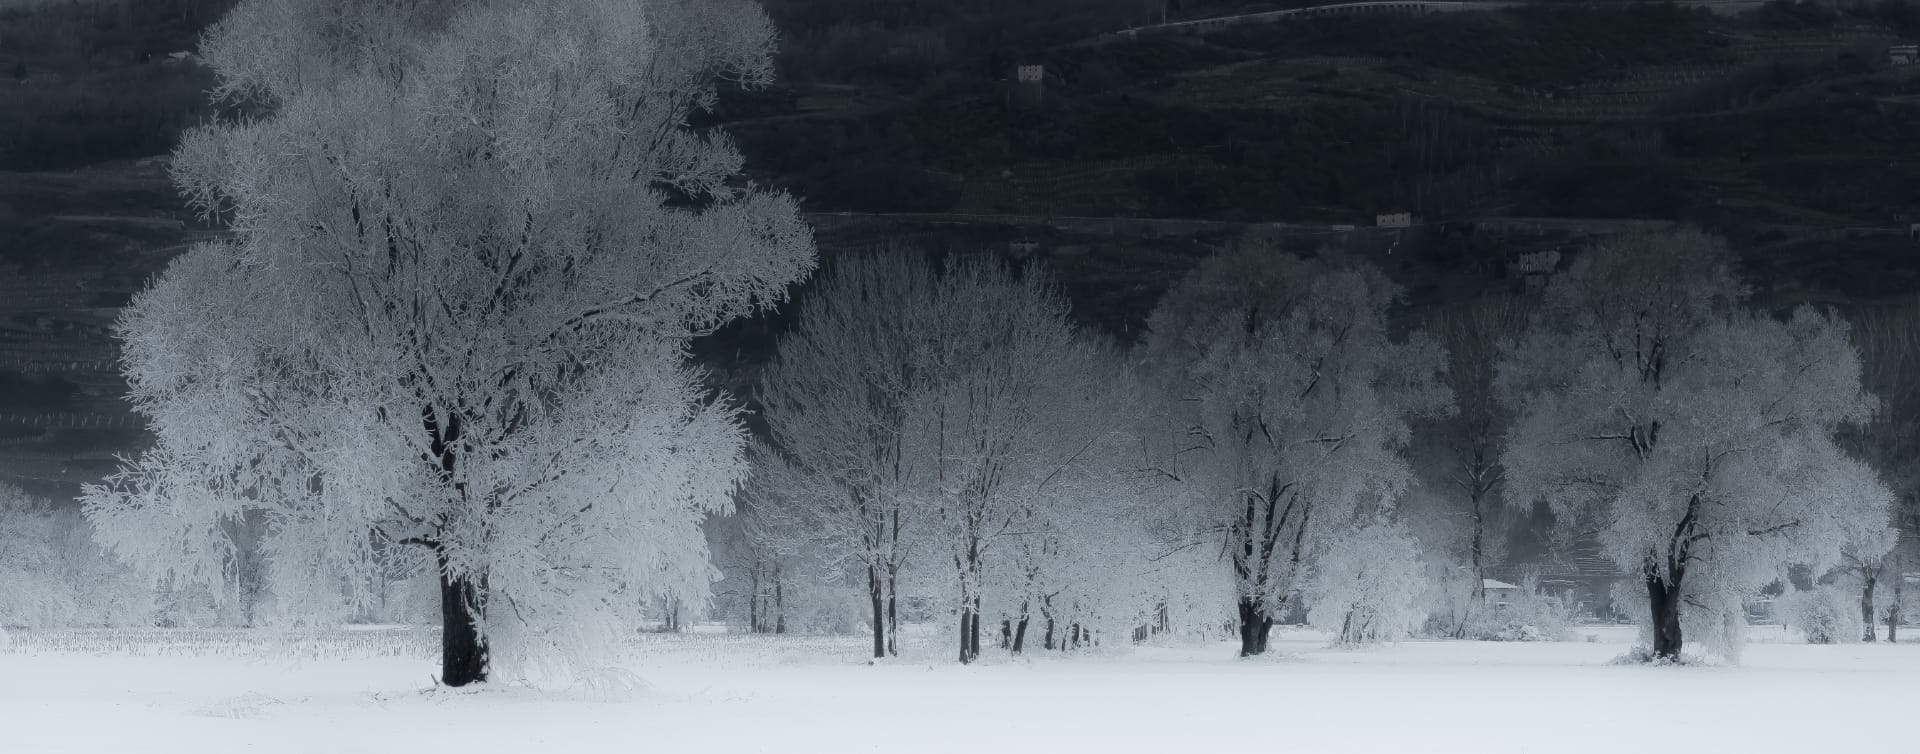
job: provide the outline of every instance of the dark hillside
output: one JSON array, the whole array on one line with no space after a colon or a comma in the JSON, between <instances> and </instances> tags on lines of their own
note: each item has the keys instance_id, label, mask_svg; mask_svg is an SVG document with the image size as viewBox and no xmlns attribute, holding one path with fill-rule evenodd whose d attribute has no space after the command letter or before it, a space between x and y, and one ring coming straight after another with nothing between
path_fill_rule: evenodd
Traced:
<instances>
[{"instance_id":1,"label":"dark hillside","mask_svg":"<svg viewBox=\"0 0 1920 754\"><path fill-rule=\"evenodd\" d=\"M1157 296L1196 260L1225 243L1256 242L1302 252L1338 245L1381 262L1420 307L1495 286L1525 286L1509 269L1526 252L1576 251L1593 236L1680 222L1703 224L1734 239L1767 304L1885 298L1920 288L1920 247L1907 228L1920 220L1920 66L1893 66L1887 46L1920 37L1920 14L1913 0L1885 0L1843 8L1775 1L1739 17L1673 4L1546 3L1481 12L1331 16L1222 27L1204 34L1112 33L1146 25L1311 5L1303 2L1084 0L971 1L767 0L783 33L782 82L766 92L728 92L705 125L723 125L744 148L754 178L801 194L825 254L908 242L938 252L987 250L1048 265L1088 326L1135 338ZM0 11L0 284L0 476L63 491L98 475L140 435L122 400L109 327L119 307L181 247L212 232L183 209L159 161L184 129L209 116L207 72L182 53L234 0L43 2ZM777 316L741 323L698 347L725 384L745 387L782 324ZM1379 213L1414 214L1411 228L1374 228ZM1041 82L1012 81L1019 65L1042 65Z\"/></svg>"}]
</instances>

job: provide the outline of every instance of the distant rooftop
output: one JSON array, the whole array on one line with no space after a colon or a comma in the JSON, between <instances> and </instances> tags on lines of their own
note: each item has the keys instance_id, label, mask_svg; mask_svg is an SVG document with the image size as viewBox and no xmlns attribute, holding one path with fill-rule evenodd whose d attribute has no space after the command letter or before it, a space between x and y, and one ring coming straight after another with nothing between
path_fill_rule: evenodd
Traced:
<instances>
[{"instance_id":1,"label":"distant rooftop","mask_svg":"<svg viewBox=\"0 0 1920 754\"><path fill-rule=\"evenodd\" d=\"M1483 579L1483 589L1520 589L1517 585L1493 579Z\"/></svg>"}]
</instances>

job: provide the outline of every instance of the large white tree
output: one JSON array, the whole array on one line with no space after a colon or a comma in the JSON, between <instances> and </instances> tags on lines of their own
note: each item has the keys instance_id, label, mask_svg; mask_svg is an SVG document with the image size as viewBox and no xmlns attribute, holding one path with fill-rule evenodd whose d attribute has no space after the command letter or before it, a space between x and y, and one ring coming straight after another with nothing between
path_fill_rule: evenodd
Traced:
<instances>
[{"instance_id":1,"label":"large white tree","mask_svg":"<svg viewBox=\"0 0 1920 754\"><path fill-rule=\"evenodd\" d=\"M688 113L711 104L716 79L766 82L774 30L755 5L727 0L543 0L343 2L248 0L210 32L201 48L225 95L261 103L267 115L194 130L175 154L174 177L198 206L231 222L232 239L200 245L179 258L129 307L120 326L134 401L158 435L158 445L85 495L104 542L136 562L192 580L220 581L232 557L222 526L254 511L266 515L269 576L282 605L327 606L364 593L391 561L416 562L439 579L444 627L442 683L485 681L491 661L519 669L549 656L580 668L632 627L648 597L704 594L710 570L698 521L723 506L743 470L743 436L732 411L684 364L687 339L778 297L813 264L811 238L789 197L732 188L742 159L725 137L687 128Z\"/></svg>"},{"instance_id":2,"label":"large white tree","mask_svg":"<svg viewBox=\"0 0 1920 754\"><path fill-rule=\"evenodd\" d=\"M1290 605L1314 554L1365 513L1389 509L1411 481L1411 471L1403 455L1414 419L1441 415L1450 408L1441 347L1427 335L1393 338L1387 316L1401 293L1377 268L1357 260L1336 257L1303 259L1254 246L1244 246L1211 258L1173 287L1151 317L1150 357L1164 366L1165 409L1181 429L1173 444L1160 450L1161 466L1194 514L1192 535L1219 543L1231 560L1237 586L1242 656L1264 653L1273 619Z\"/></svg>"},{"instance_id":3,"label":"large white tree","mask_svg":"<svg viewBox=\"0 0 1920 754\"><path fill-rule=\"evenodd\" d=\"M1548 503L1560 521L1595 520L1607 555L1636 574L1652 657L1669 661L1680 656L1685 628L1731 656L1737 649L1742 601L1798 564L1822 570L1835 564L1846 546L1887 525L1889 496L1874 471L1836 446L1835 430L1870 417L1875 400L1861 388L1861 365L1842 319L1805 307L1784 319L1746 309L1723 243L1695 231L1616 238L1588 250L1548 288L1542 310L1528 332L1503 358L1498 377L1503 396L1518 413L1502 456L1514 504Z\"/></svg>"}]
</instances>

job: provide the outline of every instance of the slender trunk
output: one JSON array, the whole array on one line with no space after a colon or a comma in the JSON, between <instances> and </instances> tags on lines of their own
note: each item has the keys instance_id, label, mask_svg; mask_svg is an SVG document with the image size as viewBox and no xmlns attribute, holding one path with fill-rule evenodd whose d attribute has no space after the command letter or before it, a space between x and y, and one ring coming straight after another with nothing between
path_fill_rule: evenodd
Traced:
<instances>
[{"instance_id":1,"label":"slender trunk","mask_svg":"<svg viewBox=\"0 0 1920 754\"><path fill-rule=\"evenodd\" d=\"M877 567L870 565L868 569L869 593L872 618L873 657L877 659L886 657L886 628L882 590L882 586Z\"/></svg>"},{"instance_id":2,"label":"slender trunk","mask_svg":"<svg viewBox=\"0 0 1920 754\"><path fill-rule=\"evenodd\" d=\"M760 633L762 629L758 612L760 598L759 571L759 564L755 563L752 569L749 596L749 633Z\"/></svg>"},{"instance_id":3,"label":"slender trunk","mask_svg":"<svg viewBox=\"0 0 1920 754\"><path fill-rule=\"evenodd\" d=\"M1892 561L1893 569L1892 591L1889 611L1887 615L1887 643L1897 643L1897 629L1902 618L1901 611L1903 583L1905 579L1904 572L1904 565L1897 558Z\"/></svg>"},{"instance_id":4,"label":"slender trunk","mask_svg":"<svg viewBox=\"0 0 1920 754\"><path fill-rule=\"evenodd\" d=\"M897 502L891 511L891 532L889 560L887 564L887 603L888 635L886 649L888 655L898 656L897 638L899 633L897 602L898 589L897 582L900 565L899 553L901 537L901 518Z\"/></svg>"},{"instance_id":5,"label":"slender trunk","mask_svg":"<svg viewBox=\"0 0 1920 754\"><path fill-rule=\"evenodd\" d=\"M1022 654L1024 646L1024 638L1026 634L1029 623L1029 618L1024 612L1017 623L1014 631L1011 652L1016 655Z\"/></svg>"},{"instance_id":6,"label":"slender trunk","mask_svg":"<svg viewBox=\"0 0 1920 754\"><path fill-rule=\"evenodd\" d=\"M776 564L774 571L774 604L775 622L774 631L778 634L784 634L787 630L785 619L784 608L783 583L781 579L781 571L780 566Z\"/></svg>"},{"instance_id":7,"label":"slender trunk","mask_svg":"<svg viewBox=\"0 0 1920 754\"><path fill-rule=\"evenodd\" d=\"M1863 587L1860 606L1863 623L1862 641L1869 643L1876 641L1876 629L1873 611L1874 594L1876 585L1876 579L1873 569L1863 569Z\"/></svg>"},{"instance_id":8,"label":"slender trunk","mask_svg":"<svg viewBox=\"0 0 1920 754\"><path fill-rule=\"evenodd\" d=\"M1675 574L1672 584L1650 572L1645 578L1649 599L1653 639L1653 659L1675 661L1680 659L1683 640L1680 619L1680 591L1679 574Z\"/></svg>"},{"instance_id":9,"label":"slender trunk","mask_svg":"<svg viewBox=\"0 0 1920 754\"><path fill-rule=\"evenodd\" d=\"M488 654L486 641L480 630L480 623L484 616L484 581L478 584L466 576L449 576L445 557L441 554L439 579L443 625L441 683L452 688L485 681L488 673Z\"/></svg>"},{"instance_id":10,"label":"slender trunk","mask_svg":"<svg viewBox=\"0 0 1920 754\"><path fill-rule=\"evenodd\" d=\"M1043 639L1043 649L1051 651L1055 648L1055 620L1050 616L1046 618Z\"/></svg>"},{"instance_id":11,"label":"slender trunk","mask_svg":"<svg viewBox=\"0 0 1920 754\"><path fill-rule=\"evenodd\" d=\"M1010 619L1003 619L1000 628L1000 648L1010 650L1012 645L1012 623Z\"/></svg>"},{"instance_id":12,"label":"slender trunk","mask_svg":"<svg viewBox=\"0 0 1920 754\"><path fill-rule=\"evenodd\" d=\"M1484 515L1481 497L1477 490L1471 495L1472 513L1472 538L1470 552L1472 575L1472 585L1470 598L1455 633L1455 638L1465 638L1469 624L1473 621L1476 611L1485 606L1484 531Z\"/></svg>"},{"instance_id":13,"label":"slender trunk","mask_svg":"<svg viewBox=\"0 0 1920 754\"><path fill-rule=\"evenodd\" d=\"M973 660L969 638L974 624L974 617L970 603L963 600L959 615L958 636L958 659L961 664L968 664Z\"/></svg>"},{"instance_id":14,"label":"slender trunk","mask_svg":"<svg viewBox=\"0 0 1920 754\"><path fill-rule=\"evenodd\" d=\"M1241 645L1240 656L1246 657L1266 653L1268 646L1268 638L1273 620L1258 602L1249 597L1242 597L1238 604Z\"/></svg>"}]
</instances>

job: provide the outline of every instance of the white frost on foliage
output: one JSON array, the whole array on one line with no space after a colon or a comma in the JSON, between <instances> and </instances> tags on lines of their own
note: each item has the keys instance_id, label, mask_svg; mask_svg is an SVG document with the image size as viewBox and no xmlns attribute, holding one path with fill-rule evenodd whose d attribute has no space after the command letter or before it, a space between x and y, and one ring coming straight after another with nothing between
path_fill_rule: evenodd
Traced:
<instances>
[{"instance_id":1,"label":"white frost on foliage","mask_svg":"<svg viewBox=\"0 0 1920 754\"><path fill-rule=\"evenodd\" d=\"M1403 453L1415 418L1441 416L1450 409L1449 390L1441 383L1445 357L1437 341L1423 334L1392 338L1387 313L1401 293L1379 270L1363 262L1339 258L1307 260L1250 245L1209 259L1170 290L1150 319L1149 357L1163 365L1165 432L1155 438L1150 460L1172 481L1167 491L1192 511L1187 521L1192 540L1209 540L1231 560L1239 597L1265 615L1277 615L1302 584L1307 560L1370 511L1389 510L1413 479Z\"/></svg>"},{"instance_id":2,"label":"white frost on foliage","mask_svg":"<svg viewBox=\"0 0 1920 754\"><path fill-rule=\"evenodd\" d=\"M589 664L635 624L650 595L703 595L710 576L699 518L722 508L743 471L743 435L730 406L706 392L683 362L688 339L777 298L813 265L811 238L790 197L728 188L741 160L728 140L684 128L687 113L710 102L715 77L766 80L772 32L766 17L748 3L662 1L318 3L252 0L213 29L203 50L225 93L272 103L269 116L193 130L177 152L173 174L200 208L232 219L234 240L202 244L176 260L126 312L120 326L134 400L159 442L85 497L103 541L128 560L190 582L220 583L231 576L235 552L226 527L252 510L265 514L269 580L291 618L333 620L395 572L430 572L484 584L484 629L495 663L510 672L551 656ZM669 208L668 184L700 202L701 209Z\"/></svg>"},{"instance_id":3,"label":"white frost on foliage","mask_svg":"<svg viewBox=\"0 0 1920 754\"><path fill-rule=\"evenodd\" d=\"M1718 240L1690 232L1613 240L1585 253L1572 269L1549 287L1543 312L1527 335L1509 347L1498 372L1502 393L1518 413L1503 455L1512 504L1546 502L1562 522L1593 521L1608 556L1641 578L1679 587L1684 633L1726 652L1736 651L1742 602L1797 563L1821 572L1837 563L1847 544L1873 539L1868 533L1886 527L1890 495L1873 470L1835 444L1838 428L1868 419L1876 401L1861 388L1861 366L1842 319L1804 306L1784 320L1746 309Z\"/></svg>"},{"instance_id":4,"label":"white frost on foliage","mask_svg":"<svg viewBox=\"0 0 1920 754\"><path fill-rule=\"evenodd\" d=\"M1309 624L1330 634L1338 644L1364 644L1403 639L1417 629L1427 616L1419 600L1427 585L1417 540L1402 523L1381 519L1349 531L1329 542L1325 553L1316 559L1305 592Z\"/></svg>"}]
</instances>

